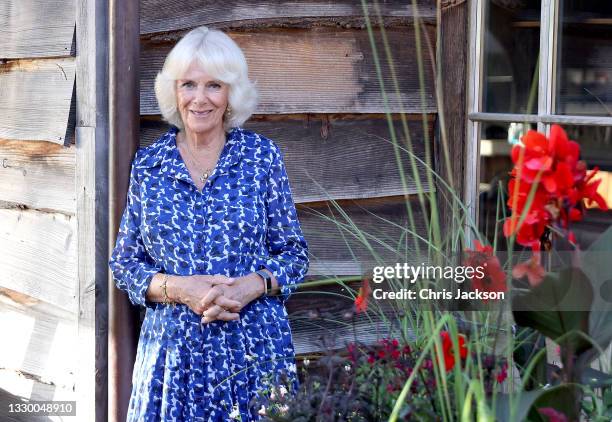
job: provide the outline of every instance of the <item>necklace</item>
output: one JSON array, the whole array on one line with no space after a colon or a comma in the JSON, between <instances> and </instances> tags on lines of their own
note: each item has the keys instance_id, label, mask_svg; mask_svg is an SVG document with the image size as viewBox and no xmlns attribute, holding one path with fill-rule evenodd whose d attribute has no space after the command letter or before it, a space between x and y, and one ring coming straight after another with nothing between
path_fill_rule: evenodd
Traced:
<instances>
[{"instance_id":1,"label":"necklace","mask_svg":"<svg viewBox=\"0 0 612 422\"><path fill-rule=\"evenodd\" d=\"M198 171L200 171L200 167L203 167L192 152L188 142L185 140L184 144L185 144L190 155L196 166ZM201 183L205 183L209 177L212 170L212 168L205 168L203 172L201 172L202 174L199 178L201 182Z\"/></svg>"}]
</instances>

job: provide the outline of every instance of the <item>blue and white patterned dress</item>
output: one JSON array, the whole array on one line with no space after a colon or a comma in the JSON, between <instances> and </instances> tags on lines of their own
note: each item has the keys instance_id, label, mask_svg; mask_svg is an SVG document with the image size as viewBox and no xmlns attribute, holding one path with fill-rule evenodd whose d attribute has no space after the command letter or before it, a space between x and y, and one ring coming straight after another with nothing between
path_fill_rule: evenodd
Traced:
<instances>
[{"instance_id":1,"label":"blue and white patterned dress","mask_svg":"<svg viewBox=\"0 0 612 422\"><path fill-rule=\"evenodd\" d=\"M146 315L142 326L134 369L132 391L128 413L128 421L229 421L239 410L241 421L258 420L257 410L249 403L266 382L284 372L295 387L297 381L291 333L284 302L306 274L308 265L307 245L300 228L287 176L279 148L267 138L239 128L230 131L216 167L202 191L197 190L176 146L176 128L172 128L149 147L139 149L133 161L127 201L116 244L109 264L118 287L127 292L132 303L146 306ZM201 318L184 305L168 305L146 301L145 293L154 274L161 272L177 275L218 274L235 277L244 275L264 267L274 272L282 293L276 297L262 297L250 303L241 311L239 321L217 321L202 326Z\"/></svg>"}]
</instances>

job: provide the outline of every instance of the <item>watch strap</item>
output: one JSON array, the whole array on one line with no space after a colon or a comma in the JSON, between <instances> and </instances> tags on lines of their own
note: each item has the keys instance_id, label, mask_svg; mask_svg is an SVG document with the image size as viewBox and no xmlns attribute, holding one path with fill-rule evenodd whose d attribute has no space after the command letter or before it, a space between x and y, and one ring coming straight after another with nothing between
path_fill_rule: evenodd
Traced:
<instances>
[{"instance_id":1,"label":"watch strap","mask_svg":"<svg viewBox=\"0 0 612 422\"><path fill-rule=\"evenodd\" d=\"M264 283L264 296L268 296L271 292L272 288L272 279L270 275L265 271L262 269L256 271L256 275L257 273L263 279Z\"/></svg>"}]
</instances>

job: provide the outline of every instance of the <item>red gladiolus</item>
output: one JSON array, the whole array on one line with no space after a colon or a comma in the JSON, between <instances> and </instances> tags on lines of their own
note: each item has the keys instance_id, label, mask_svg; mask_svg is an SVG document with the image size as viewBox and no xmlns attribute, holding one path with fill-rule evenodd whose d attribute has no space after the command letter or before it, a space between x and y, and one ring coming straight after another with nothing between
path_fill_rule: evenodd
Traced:
<instances>
[{"instance_id":1,"label":"red gladiolus","mask_svg":"<svg viewBox=\"0 0 612 422\"><path fill-rule=\"evenodd\" d=\"M502 383L507 379L507 367L508 367L507 363L504 363L501 368L496 377L496 379L497 383L501 384Z\"/></svg>"},{"instance_id":2,"label":"red gladiolus","mask_svg":"<svg viewBox=\"0 0 612 422\"><path fill-rule=\"evenodd\" d=\"M543 279L545 275L545 270L540 262L540 252L534 252L532 256L528 261L518 264L513 268L512 272L513 278L519 279L527 276L529 284L533 287L537 286Z\"/></svg>"},{"instance_id":3,"label":"red gladiolus","mask_svg":"<svg viewBox=\"0 0 612 422\"><path fill-rule=\"evenodd\" d=\"M448 332L444 331L440 333L442 340L442 350L446 371L450 371L455 365L455 360L453 348L453 343ZM465 345L465 337L459 334L458 339L459 357L464 360L467 356L467 348Z\"/></svg>"},{"instance_id":4,"label":"red gladiolus","mask_svg":"<svg viewBox=\"0 0 612 422\"><path fill-rule=\"evenodd\" d=\"M466 266L474 268L481 267L484 276L479 278L476 271L471 279L472 288L482 291L493 292L507 292L506 276L497 257L493 253L493 249L490 245L484 246L477 240L474 241L475 250L466 250Z\"/></svg>"},{"instance_id":5,"label":"red gladiolus","mask_svg":"<svg viewBox=\"0 0 612 422\"><path fill-rule=\"evenodd\" d=\"M511 156L514 166L508 188L509 194L508 205L512 210L512 215L504 222L504 233L506 237L516 235L516 242L535 251L540 249L540 241L548 226L552 225L562 230L566 230L569 237L569 226L571 222L580 221L583 217L584 203L595 203L602 209L607 210L606 200L596 192L601 180L592 180L598 169L587 173L585 161L579 161L580 147L575 141L569 140L564 130L559 125L552 125L549 139L536 131L529 131L521 138L523 146L518 145L512 148ZM533 190L533 196L530 203L529 196Z\"/></svg>"},{"instance_id":6,"label":"red gladiolus","mask_svg":"<svg viewBox=\"0 0 612 422\"><path fill-rule=\"evenodd\" d=\"M364 279L363 282L362 287L360 287L357 297L355 299L355 309L356 313L361 313L367 311L368 303L371 291L368 279Z\"/></svg>"}]
</instances>

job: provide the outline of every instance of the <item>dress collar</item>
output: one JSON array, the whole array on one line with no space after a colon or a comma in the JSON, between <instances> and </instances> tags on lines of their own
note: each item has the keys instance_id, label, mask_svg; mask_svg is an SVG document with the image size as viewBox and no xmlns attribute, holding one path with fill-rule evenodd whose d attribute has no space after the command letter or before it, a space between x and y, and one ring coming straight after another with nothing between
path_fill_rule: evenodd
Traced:
<instances>
[{"instance_id":1,"label":"dress collar","mask_svg":"<svg viewBox=\"0 0 612 422\"><path fill-rule=\"evenodd\" d=\"M190 174L180 154L176 144L176 136L179 129L173 126L167 133L168 140L167 143L167 148L163 148L160 152L164 155L161 164L161 171L169 177L173 177L193 184ZM242 154L243 134L241 128L233 128L226 135L226 141L214 170L208 180L211 181L220 175L225 173L234 165L239 162Z\"/></svg>"}]
</instances>

